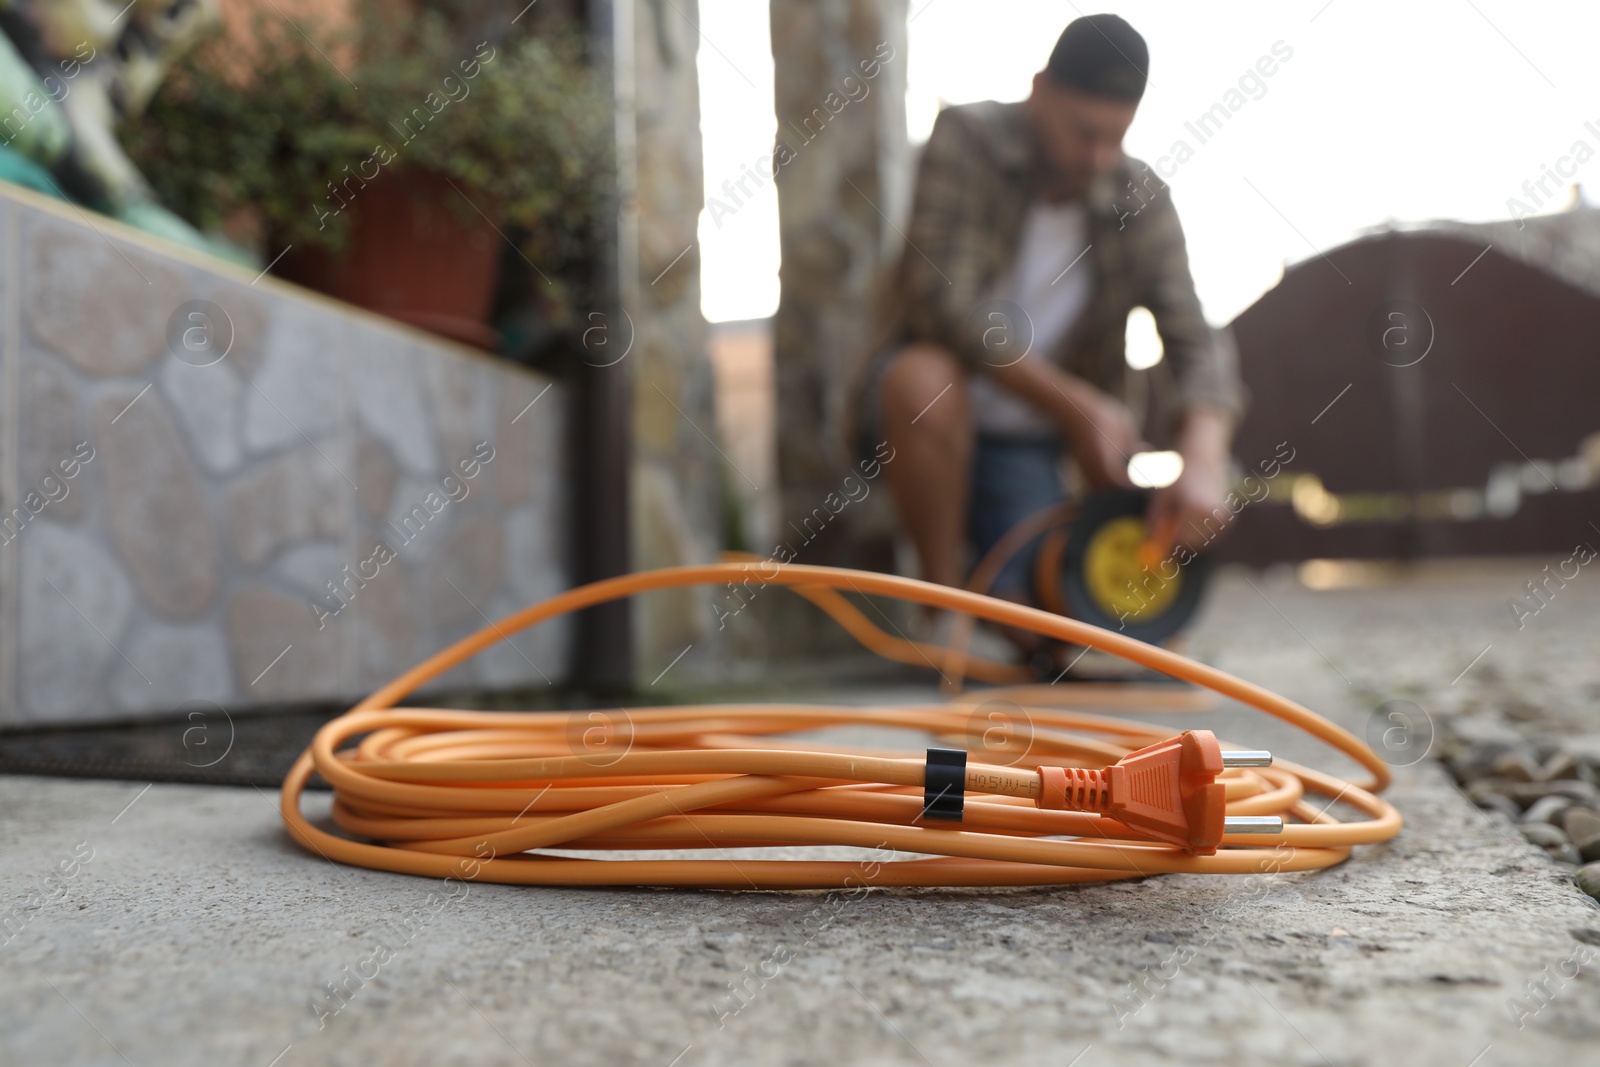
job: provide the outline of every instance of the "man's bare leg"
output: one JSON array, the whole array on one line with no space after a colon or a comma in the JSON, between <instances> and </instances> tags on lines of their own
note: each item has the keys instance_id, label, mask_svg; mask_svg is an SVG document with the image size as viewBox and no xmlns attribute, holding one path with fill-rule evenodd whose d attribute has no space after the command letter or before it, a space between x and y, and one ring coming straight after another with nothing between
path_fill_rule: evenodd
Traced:
<instances>
[{"instance_id":1,"label":"man's bare leg","mask_svg":"<svg viewBox=\"0 0 1600 1067\"><path fill-rule=\"evenodd\" d=\"M912 344L901 349L883 376L881 397L883 425L896 459L884 467L901 525L914 541L924 580L950 586L962 585L973 434L965 371L952 352L934 344Z\"/></svg>"}]
</instances>

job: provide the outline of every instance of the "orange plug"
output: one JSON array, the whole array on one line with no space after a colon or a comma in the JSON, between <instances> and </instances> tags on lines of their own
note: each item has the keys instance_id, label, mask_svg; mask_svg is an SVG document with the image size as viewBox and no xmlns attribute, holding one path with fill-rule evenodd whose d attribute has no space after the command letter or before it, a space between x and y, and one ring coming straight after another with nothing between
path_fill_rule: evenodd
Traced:
<instances>
[{"instance_id":1,"label":"orange plug","mask_svg":"<svg viewBox=\"0 0 1600 1067\"><path fill-rule=\"evenodd\" d=\"M1040 767L1041 787L1038 806L1045 809L1091 811L1108 815L1141 834L1180 846L1198 855L1214 855L1225 833L1282 832L1282 818L1227 817L1225 813L1225 787L1215 779L1225 768L1271 765L1270 752L1222 751L1212 731L1195 730L1130 753L1104 771L1079 768Z\"/></svg>"}]
</instances>

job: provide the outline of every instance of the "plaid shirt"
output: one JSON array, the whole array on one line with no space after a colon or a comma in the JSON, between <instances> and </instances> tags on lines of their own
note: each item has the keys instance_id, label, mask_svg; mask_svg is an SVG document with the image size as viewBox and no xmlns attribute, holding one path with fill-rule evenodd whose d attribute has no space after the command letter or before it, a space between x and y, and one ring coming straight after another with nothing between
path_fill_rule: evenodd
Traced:
<instances>
[{"instance_id":1,"label":"plaid shirt","mask_svg":"<svg viewBox=\"0 0 1600 1067\"><path fill-rule=\"evenodd\" d=\"M912 341L930 341L948 348L973 370L999 361L985 346L985 332L993 327L985 299L1015 260L1034 187L1035 157L1023 105L986 102L947 108L940 113L921 156L906 244L890 281L875 351ZM1147 164L1126 157L1114 171L1097 180L1086 195L1089 249L1074 269L1093 270L1092 300L1049 358L1068 371L1119 397L1127 395L1126 322L1130 310L1143 305L1155 319L1180 408L1207 404L1237 417L1244 404L1232 336L1212 328L1204 319L1189 270L1184 236L1167 185Z\"/></svg>"}]
</instances>

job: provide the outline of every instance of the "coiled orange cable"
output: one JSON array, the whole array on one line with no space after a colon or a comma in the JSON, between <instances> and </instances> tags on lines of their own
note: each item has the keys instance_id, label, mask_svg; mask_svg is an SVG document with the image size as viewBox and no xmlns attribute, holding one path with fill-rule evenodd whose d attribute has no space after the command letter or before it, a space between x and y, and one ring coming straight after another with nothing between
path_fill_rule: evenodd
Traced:
<instances>
[{"instance_id":1,"label":"coiled orange cable","mask_svg":"<svg viewBox=\"0 0 1600 1067\"><path fill-rule=\"evenodd\" d=\"M644 885L748 889L1069 884L1171 872L1240 874L1320 869L1343 861L1354 846L1390 840L1401 828L1400 815L1377 795L1389 782L1389 767L1360 739L1297 703L1185 657L1068 618L966 591L878 573L765 561L676 567L609 579L568 591L493 623L404 673L320 730L283 782L280 811L294 840L331 860L388 871L460 880L545 885ZM1373 777L1360 785L1292 763L1222 773L1228 816L1283 815L1287 824L1272 848L1257 847L1261 838L1228 836L1215 855L1195 855L1140 835L1104 815L1034 807L1042 767L1102 767L1171 733L1162 727L1050 708L1037 687L969 694L959 703L907 708L847 708L791 704L637 708L625 712L497 713L394 707L414 690L502 639L557 616L636 593L731 581L902 598L1102 650L1229 697L1297 726L1366 767ZM911 752L866 753L794 739L794 733L844 725L895 728L971 748L987 761L968 764L965 812L959 824L923 821L924 758ZM843 846L871 850L865 859L729 858L723 850L771 846ZM301 812L301 794L314 771L334 786L333 820L349 837L314 826ZM1011 730L992 738L982 707L1003 695L1018 704ZM690 852L717 858L588 858L550 852ZM1309 802L1308 793L1349 805L1366 817L1346 823ZM1049 691L1070 701L1072 686Z\"/></svg>"}]
</instances>

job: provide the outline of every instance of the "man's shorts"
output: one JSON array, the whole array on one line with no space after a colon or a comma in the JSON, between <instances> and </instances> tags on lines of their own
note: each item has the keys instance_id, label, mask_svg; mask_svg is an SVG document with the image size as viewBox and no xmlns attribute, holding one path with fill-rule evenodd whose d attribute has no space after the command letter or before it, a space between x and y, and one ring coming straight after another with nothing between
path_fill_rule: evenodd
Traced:
<instances>
[{"instance_id":1,"label":"man's shorts","mask_svg":"<svg viewBox=\"0 0 1600 1067\"><path fill-rule=\"evenodd\" d=\"M1044 438L1003 437L978 434L974 444L967 526L970 569L1015 525L1038 510L1067 500L1061 471L1066 449L1060 436ZM871 458L885 438L882 415L883 380L899 349L890 348L875 354L865 371L857 398L857 457ZM1039 541L1037 537L1009 559L989 591L1031 599L1033 565Z\"/></svg>"}]
</instances>

